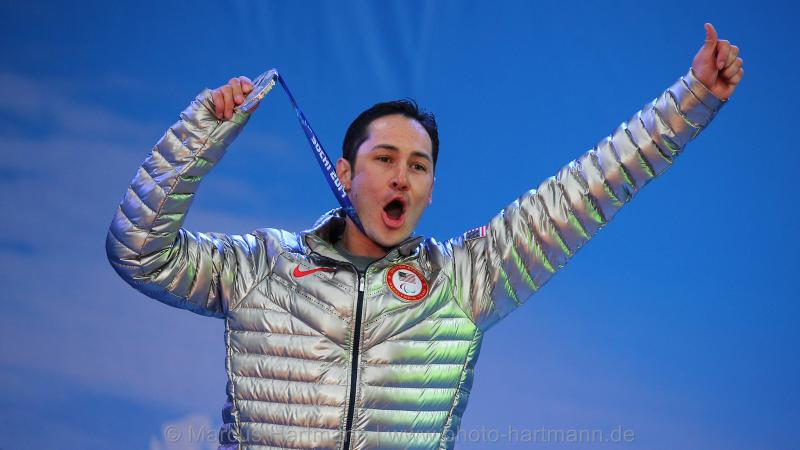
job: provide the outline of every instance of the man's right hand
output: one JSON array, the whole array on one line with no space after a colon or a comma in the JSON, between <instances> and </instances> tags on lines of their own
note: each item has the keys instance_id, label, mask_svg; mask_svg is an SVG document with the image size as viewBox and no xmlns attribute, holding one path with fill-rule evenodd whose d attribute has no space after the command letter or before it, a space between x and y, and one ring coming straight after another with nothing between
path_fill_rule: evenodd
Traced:
<instances>
[{"instance_id":1,"label":"man's right hand","mask_svg":"<svg viewBox=\"0 0 800 450\"><path fill-rule=\"evenodd\" d=\"M215 109L214 113L217 118L221 120L228 120L232 118L235 107L244 103L245 98L253 89L253 85L250 79L245 76L241 76L230 79L228 83L212 91L212 98Z\"/></svg>"},{"instance_id":2,"label":"man's right hand","mask_svg":"<svg viewBox=\"0 0 800 450\"><path fill-rule=\"evenodd\" d=\"M732 94L744 75L743 60L739 55L739 48L735 45L730 44L729 40L720 40L715 29L711 23L705 23L706 37L704 44L699 50L692 62L692 69L697 79L717 97L726 101Z\"/></svg>"}]
</instances>

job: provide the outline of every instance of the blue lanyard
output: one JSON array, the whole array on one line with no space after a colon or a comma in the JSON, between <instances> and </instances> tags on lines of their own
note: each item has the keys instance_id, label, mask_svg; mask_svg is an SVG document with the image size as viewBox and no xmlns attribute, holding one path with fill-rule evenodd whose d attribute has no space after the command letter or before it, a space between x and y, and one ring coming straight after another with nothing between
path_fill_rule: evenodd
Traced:
<instances>
[{"instance_id":1,"label":"blue lanyard","mask_svg":"<svg viewBox=\"0 0 800 450\"><path fill-rule=\"evenodd\" d=\"M256 78L253 90L238 109L245 112L250 112L276 84L276 80L280 83L292 103L301 126L309 142L312 151L332 192L345 212L362 232L366 234L354 208L336 172L335 167L296 101L282 76L273 68Z\"/></svg>"}]
</instances>

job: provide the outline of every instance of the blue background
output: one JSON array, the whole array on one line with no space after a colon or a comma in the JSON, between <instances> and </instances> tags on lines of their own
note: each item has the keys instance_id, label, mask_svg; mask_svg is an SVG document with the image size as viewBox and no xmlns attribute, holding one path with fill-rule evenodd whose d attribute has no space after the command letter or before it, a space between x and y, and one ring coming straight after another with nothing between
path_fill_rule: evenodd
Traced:
<instances>
[{"instance_id":1,"label":"blue background","mask_svg":"<svg viewBox=\"0 0 800 450\"><path fill-rule=\"evenodd\" d=\"M151 147L196 93L242 73L254 77L272 66L280 69L330 154L336 158L345 129L356 114L377 101L411 96L438 116L442 144L433 201L417 232L446 239L486 222L504 206L598 142L687 71L704 38L703 22L712 21L721 36L740 47L747 74L729 103L667 173L649 185L528 304L496 326L485 339L459 448L582 448L703 449L796 448L799 413L797 298L798 209L796 197L798 72L797 7L787 2L374 2L2 2L0 61L0 283L3 287L0 320L0 431L3 449L213 449L225 394L223 322L164 306L128 287L110 268L104 250L106 230L126 187ZM334 204L283 91L274 89L220 165L204 180L184 227L192 230L240 233L264 226L303 229ZM542 442L514 442L509 428L521 439L537 430L631 430L633 442ZM187 429L204 435L187 440ZM185 433L176 443L171 430Z\"/></svg>"}]
</instances>

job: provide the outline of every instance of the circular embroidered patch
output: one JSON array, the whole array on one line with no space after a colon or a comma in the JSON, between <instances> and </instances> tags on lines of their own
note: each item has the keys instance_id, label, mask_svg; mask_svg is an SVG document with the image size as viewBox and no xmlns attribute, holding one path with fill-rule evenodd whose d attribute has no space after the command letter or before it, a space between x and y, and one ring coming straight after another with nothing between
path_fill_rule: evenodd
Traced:
<instances>
[{"instance_id":1,"label":"circular embroidered patch","mask_svg":"<svg viewBox=\"0 0 800 450\"><path fill-rule=\"evenodd\" d=\"M390 289L398 298L409 301L418 301L424 298L428 292L428 284L420 272L412 266L405 264L400 264L391 267L386 273L386 284Z\"/></svg>"}]
</instances>

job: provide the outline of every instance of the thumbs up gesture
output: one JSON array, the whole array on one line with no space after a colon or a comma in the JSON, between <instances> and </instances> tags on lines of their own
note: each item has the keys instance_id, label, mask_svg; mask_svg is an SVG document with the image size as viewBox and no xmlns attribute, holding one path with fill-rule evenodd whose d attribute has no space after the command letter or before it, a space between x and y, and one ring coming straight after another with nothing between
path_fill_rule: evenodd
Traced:
<instances>
[{"instance_id":1,"label":"thumbs up gesture","mask_svg":"<svg viewBox=\"0 0 800 450\"><path fill-rule=\"evenodd\" d=\"M738 57L739 47L730 44L729 40L719 40L715 29L711 23L705 23L706 38L704 44L693 59L692 69L696 78L700 81L717 97L724 100L728 99L742 79L744 73L742 57Z\"/></svg>"}]
</instances>

